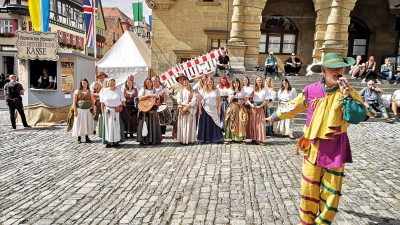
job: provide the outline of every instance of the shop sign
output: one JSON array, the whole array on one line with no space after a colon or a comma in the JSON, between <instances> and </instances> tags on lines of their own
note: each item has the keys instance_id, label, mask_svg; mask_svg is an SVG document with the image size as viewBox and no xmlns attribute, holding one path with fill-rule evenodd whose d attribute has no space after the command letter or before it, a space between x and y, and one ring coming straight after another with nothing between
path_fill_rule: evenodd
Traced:
<instances>
[{"instance_id":1,"label":"shop sign","mask_svg":"<svg viewBox=\"0 0 400 225\"><path fill-rule=\"evenodd\" d=\"M74 59L72 58L62 58L60 59L61 63L61 86L62 92L70 93L74 92Z\"/></svg>"},{"instance_id":2,"label":"shop sign","mask_svg":"<svg viewBox=\"0 0 400 225\"><path fill-rule=\"evenodd\" d=\"M59 57L57 54L57 51L59 47L58 42L58 38L57 33L42 32L30 31L24 31L18 30L17 32L16 30L17 36L16 46L18 49L17 59L28 59L33 60L37 59L42 60L48 60L57 61Z\"/></svg>"}]
</instances>

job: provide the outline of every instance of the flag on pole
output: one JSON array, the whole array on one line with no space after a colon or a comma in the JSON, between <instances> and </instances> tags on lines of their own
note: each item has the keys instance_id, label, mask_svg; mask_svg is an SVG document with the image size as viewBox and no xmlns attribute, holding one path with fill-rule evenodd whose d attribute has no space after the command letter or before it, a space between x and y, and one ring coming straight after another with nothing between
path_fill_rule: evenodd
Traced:
<instances>
[{"instance_id":1,"label":"flag on pole","mask_svg":"<svg viewBox=\"0 0 400 225\"><path fill-rule=\"evenodd\" d=\"M85 22L86 38L86 44L89 48L93 48L94 46L94 35L95 35L94 31L96 23L96 19L98 3L98 0L83 0L84 18Z\"/></svg>"},{"instance_id":2,"label":"flag on pole","mask_svg":"<svg viewBox=\"0 0 400 225\"><path fill-rule=\"evenodd\" d=\"M152 20L152 15L149 15L149 26L151 32L152 30L153 23Z\"/></svg>"},{"instance_id":3,"label":"flag on pole","mask_svg":"<svg viewBox=\"0 0 400 225\"><path fill-rule=\"evenodd\" d=\"M143 18L143 11L142 2L138 2L136 3L132 3L134 19L134 22L142 21L143 20L142 16Z\"/></svg>"},{"instance_id":4,"label":"flag on pole","mask_svg":"<svg viewBox=\"0 0 400 225\"><path fill-rule=\"evenodd\" d=\"M49 29L49 25L50 5L50 0L29 0L28 2L28 6L31 20L34 31L40 31L47 32Z\"/></svg>"}]
</instances>

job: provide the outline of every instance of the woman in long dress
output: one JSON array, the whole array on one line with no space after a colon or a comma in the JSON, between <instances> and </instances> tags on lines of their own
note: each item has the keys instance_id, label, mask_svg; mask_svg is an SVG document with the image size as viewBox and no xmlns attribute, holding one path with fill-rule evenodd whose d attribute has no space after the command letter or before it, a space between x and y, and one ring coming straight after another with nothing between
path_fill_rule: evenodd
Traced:
<instances>
[{"instance_id":1,"label":"woman in long dress","mask_svg":"<svg viewBox=\"0 0 400 225\"><path fill-rule=\"evenodd\" d=\"M155 145L161 143L162 139L161 129L159 121L159 117L157 111L157 105L154 105L151 109L145 112L141 111L139 113L139 121L137 137L137 141L142 145L146 145L150 144ZM153 86L153 84L150 78L146 78L144 82L143 88L139 92L139 101L144 101L149 99L147 98L153 98L158 99L159 97ZM146 125L147 135L143 136L143 132L144 122Z\"/></svg>"},{"instance_id":2,"label":"woman in long dress","mask_svg":"<svg viewBox=\"0 0 400 225\"><path fill-rule=\"evenodd\" d=\"M278 109L295 98L296 98L297 94L296 89L292 88L287 78L281 81L281 87L278 92ZM294 119L284 119L286 120L281 120L277 122L275 132L282 135L287 136L291 139L294 139L293 133L294 125Z\"/></svg>"},{"instance_id":3,"label":"woman in long dress","mask_svg":"<svg viewBox=\"0 0 400 225\"><path fill-rule=\"evenodd\" d=\"M118 143L125 141L124 134L124 128L123 121L121 115L122 110L122 106L126 106L124 93L123 93L120 88L116 88L116 84L114 79L108 79L108 88L103 88L100 92L100 97L101 107L103 114L102 144L106 144L106 147L117 147L121 144Z\"/></svg>"},{"instance_id":4,"label":"woman in long dress","mask_svg":"<svg viewBox=\"0 0 400 225\"><path fill-rule=\"evenodd\" d=\"M128 78L125 82L123 89L123 92L126 99L126 108L128 109L129 113L132 118L129 122L124 122L125 139L126 138L128 138L128 133L130 136L130 138L133 138L133 133L137 133L137 116L138 110L135 106L135 99L136 99L138 95L138 90L134 86L133 82L129 79Z\"/></svg>"},{"instance_id":5,"label":"woman in long dress","mask_svg":"<svg viewBox=\"0 0 400 225\"><path fill-rule=\"evenodd\" d=\"M168 106L166 105L167 97L167 90L160 82L160 78L157 76L156 76L151 79L153 83L153 86L155 90L159 97L156 103L158 106L162 106L160 105L167 107L167 111L168 110ZM166 130L166 125L168 124L161 124L161 122L160 120L161 132L163 134L165 134ZM160 117L160 114L159 115Z\"/></svg>"},{"instance_id":6,"label":"woman in long dress","mask_svg":"<svg viewBox=\"0 0 400 225\"><path fill-rule=\"evenodd\" d=\"M217 87L218 87L219 92L221 101L221 113L220 117L221 123L221 127L223 130L224 132L224 127L225 115L226 109L228 105L228 94L230 90L230 85L227 76L223 75L222 77L221 75L220 81Z\"/></svg>"},{"instance_id":7,"label":"woman in long dress","mask_svg":"<svg viewBox=\"0 0 400 225\"><path fill-rule=\"evenodd\" d=\"M178 92L177 96L178 110L179 108L178 117L177 140L179 143L186 144L194 143L196 140L196 120L197 96L194 90L191 88L189 80L185 76L185 79L183 83L184 89Z\"/></svg>"},{"instance_id":8,"label":"woman in long dress","mask_svg":"<svg viewBox=\"0 0 400 225\"><path fill-rule=\"evenodd\" d=\"M263 142L266 138L266 127L264 107L267 103L269 98L269 94L268 89L264 87L263 80L259 75L255 81L254 87L253 98L248 100L248 103L250 107L250 111L249 120L247 128L247 138L252 140L252 142L258 145L264 146L265 144Z\"/></svg>"},{"instance_id":9,"label":"woman in long dress","mask_svg":"<svg viewBox=\"0 0 400 225\"><path fill-rule=\"evenodd\" d=\"M266 118L270 117L273 114L274 110L273 102L275 101L276 97L276 92L274 91L273 84L273 79L269 77L267 77L266 80L266 88L268 89L270 98L269 97L268 102L266 106ZM270 124L268 120L266 123L266 134L269 135L273 135L274 133L273 128L273 124Z\"/></svg>"},{"instance_id":10,"label":"woman in long dress","mask_svg":"<svg viewBox=\"0 0 400 225\"><path fill-rule=\"evenodd\" d=\"M234 142L241 144L245 144L246 136L246 126L248 121L248 117L247 112L243 105L246 99L245 93L243 89L241 89L241 85L239 79L235 78L232 81L232 87L229 93L229 100L230 102L226 110L225 119L225 138L230 139Z\"/></svg>"},{"instance_id":11,"label":"woman in long dress","mask_svg":"<svg viewBox=\"0 0 400 225\"><path fill-rule=\"evenodd\" d=\"M91 93L88 86L88 80L84 78L80 80L80 87L74 93L73 105L74 107L74 122L72 130L72 135L78 138L78 143L81 143L81 136L85 136L86 143L90 143L93 142L89 139L88 135L93 133L93 117L95 113L94 110L94 103L92 99ZM92 108L92 113L91 111Z\"/></svg>"},{"instance_id":12,"label":"woman in long dress","mask_svg":"<svg viewBox=\"0 0 400 225\"><path fill-rule=\"evenodd\" d=\"M209 77L207 81L207 85L200 91L199 100L203 104L198 105L200 117L199 116L198 135L198 141L202 143L221 143L226 144L223 137L220 118L221 112L221 102L219 92L215 86L213 78Z\"/></svg>"}]
</instances>

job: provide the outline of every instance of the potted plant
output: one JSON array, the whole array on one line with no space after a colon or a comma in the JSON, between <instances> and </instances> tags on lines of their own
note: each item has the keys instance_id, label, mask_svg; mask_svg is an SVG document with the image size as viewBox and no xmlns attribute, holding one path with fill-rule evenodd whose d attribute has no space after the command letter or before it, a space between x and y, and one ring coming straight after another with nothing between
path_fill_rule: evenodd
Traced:
<instances>
[{"instance_id":1,"label":"potted plant","mask_svg":"<svg viewBox=\"0 0 400 225\"><path fill-rule=\"evenodd\" d=\"M4 35L4 37L14 37L14 34L9 32L5 32Z\"/></svg>"},{"instance_id":2,"label":"potted plant","mask_svg":"<svg viewBox=\"0 0 400 225\"><path fill-rule=\"evenodd\" d=\"M88 56L94 57L94 53L88 53Z\"/></svg>"},{"instance_id":3,"label":"potted plant","mask_svg":"<svg viewBox=\"0 0 400 225\"><path fill-rule=\"evenodd\" d=\"M77 45L73 45L72 47L75 51L76 49L77 51L78 47Z\"/></svg>"},{"instance_id":4,"label":"potted plant","mask_svg":"<svg viewBox=\"0 0 400 225\"><path fill-rule=\"evenodd\" d=\"M78 46L78 48L81 52L82 51L84 50L82 46Z\"/></svg>"},{"instance_id":5,"label":"potted plant","mask_svg":"<svg viewBox=\"0 0 400 225\"><path fill-rule=\"evenodd\" d=\"M65 45L68 47L66 48L71 48L73 46L70 44Z\"/></svg>"},{"instance_id":6,"label":"potted plant","mask_svg":"<svg viewBox=\"0 0 400 225\"><path fill-rule=\"evenodd\" d=\"M59 45L60 47L64 48L65 47L65 43L64 42L60 42Z\"/></svg>"}]
</instances>

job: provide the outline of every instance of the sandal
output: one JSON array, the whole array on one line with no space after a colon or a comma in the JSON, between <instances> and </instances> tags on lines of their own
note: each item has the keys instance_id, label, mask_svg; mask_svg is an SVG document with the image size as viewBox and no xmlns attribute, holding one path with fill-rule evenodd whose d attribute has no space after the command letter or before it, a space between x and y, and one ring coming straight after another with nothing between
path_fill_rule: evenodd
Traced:
<instances>
[{"instance_id":1,"label":"sandal","mask_svg":"<svg viewBox=\"0 0 400 225\"><path fill-rule=\"evenodd\" d=\"M229 142L225 141L221 141L221 144L229 144Z\"/></svg>"},{"instance_id":2,"label":"sandal","mask_svg":"<svg viewBox=\"0 0 400 225\"><path fill-rule=\"evenodd\" d=\"M289 135L289 139L295 139L293 135Z\"/></svg>"},{"instance_id":3,"label":"sandal","mask_svg":"<svg viewBox=\"0 0 400 225\"><path fill-rule=\"evenodd\" d=\"M256 141L256 144L261 146L265 146L265 144L264 143L260 141Z\"/></svg>"},{"instance_id":4,"label":"sandal","mask_svg":"<svg viewBox=\"0 0 400 225\"><path fill-rule=\"evenodd\" d=\"M242 141L240 141L236 143L243 145L246 145L246 142Z\"/></svg>"}]
</instances>

